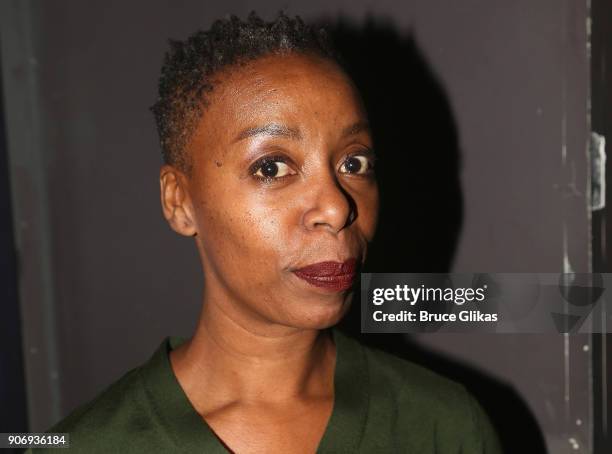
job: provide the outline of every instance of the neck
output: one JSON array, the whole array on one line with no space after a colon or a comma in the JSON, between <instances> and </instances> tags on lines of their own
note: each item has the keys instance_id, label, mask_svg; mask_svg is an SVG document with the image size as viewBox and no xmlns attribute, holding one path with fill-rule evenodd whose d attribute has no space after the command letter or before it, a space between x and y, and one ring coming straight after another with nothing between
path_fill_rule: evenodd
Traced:
<instances>
[{"instance_id":1,"label":"neck","mask_svg":"<svg viewBox=\"0 0 612 454\"><path fill-rule=\"evenodd\" d=\"M202 313L194 337L170 354L173 369L179 382L195 408L201 414L236 403L278 403L333 396L333 382L335 366L335 348L329 330L303 329L268 323L246 324L229 310L209 301L204 301Z\"/></svg>"}]
</instances>

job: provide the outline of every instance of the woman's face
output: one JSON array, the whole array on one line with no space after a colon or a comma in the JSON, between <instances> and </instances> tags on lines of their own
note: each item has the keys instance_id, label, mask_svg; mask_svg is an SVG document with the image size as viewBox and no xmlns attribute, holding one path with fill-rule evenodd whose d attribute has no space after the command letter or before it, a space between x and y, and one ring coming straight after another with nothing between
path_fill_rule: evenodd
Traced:
<instances>
[{"instance_id":1,"label":"woman's face","mask_svg":"<svg viewBox=\"0 0 612 454\"><path fill-rule=\"evenodd\" d=\"M367 246L375 232L378 209L378 188L372 168L373 160L372 141L365 112L355 88L347 77L334 63L316 56L289 54L262 57L243 66L236 66L217 74L214 90L206 95L206 107L187 150L192 158L193 170L190 178L184 178L184 198L167 189L164 174L169 168L162 168L162 192L168 205L179 201L181 209L167 217L174 229L185 235L195 235L205 275L204 303L218 305L222 312L244 327L257 323L320 329L336 324L348 309L352 295L350 286L366 256ZM303 268L321 262L337 262L317 267ZM351 276L350 259L355 260L356 266ZM335 271L336 277L325 276Z\"/></svg>"}]
</instances>

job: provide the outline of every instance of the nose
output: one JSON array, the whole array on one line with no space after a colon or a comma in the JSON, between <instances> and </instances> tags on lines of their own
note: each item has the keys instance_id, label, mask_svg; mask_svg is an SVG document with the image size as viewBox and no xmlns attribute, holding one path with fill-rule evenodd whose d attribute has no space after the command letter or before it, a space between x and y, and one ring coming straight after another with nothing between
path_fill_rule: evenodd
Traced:
<instances>
[{"instance_id":1,"label":"nose","mask_svg":"<svg viewBox=\"0 0 612 454\"><path fill-rule=\"evenodd\" d=\"M304 214L303 219L303 225L309 230L324 229L333 233L337 233L344 228L352 223L356 217L356 205L354 201L346 191L342 188L334 174L328 175L317 177L317 182L310 182L310 188L313 192L312 202Z\"/></svg>"}]
</instances>

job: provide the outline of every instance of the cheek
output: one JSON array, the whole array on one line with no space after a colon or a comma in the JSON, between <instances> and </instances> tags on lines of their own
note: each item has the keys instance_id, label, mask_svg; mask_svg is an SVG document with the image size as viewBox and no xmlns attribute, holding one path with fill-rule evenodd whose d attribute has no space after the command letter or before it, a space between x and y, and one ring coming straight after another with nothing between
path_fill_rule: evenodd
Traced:
<instances>
[{"instance_id":1,"label":"cheek","mask_svg":"<svg viewBox=\"0 0 612 454\"><path fill-rule=\"evenodd\" d=\"M201 205L200 221L203 247L217 264L227 270L245 266L249 268L248 274L252 276L283 265L289 239L289 230L291 211L282 206L281 201L273 201L250 188L246 189L233 188L210 195Z\"/></svg>"},{"instance_id":2,"label":"cheek","mask_svg":"<svg viewBox=\"0 0 612 454\"><path fill-rule=\"evenodd\" d=\"M243 214L240 228L244 237L248 240L248 244L244 245L244 251L250 255L258 254L263 259L276 260L276 266L283 266L284 259L290 249L291 233L295 225L294 218L294 211L280 200L273 200L268 196L261 196L255 195L248 198L247 205Z\"/></svg>"}]
</instances>

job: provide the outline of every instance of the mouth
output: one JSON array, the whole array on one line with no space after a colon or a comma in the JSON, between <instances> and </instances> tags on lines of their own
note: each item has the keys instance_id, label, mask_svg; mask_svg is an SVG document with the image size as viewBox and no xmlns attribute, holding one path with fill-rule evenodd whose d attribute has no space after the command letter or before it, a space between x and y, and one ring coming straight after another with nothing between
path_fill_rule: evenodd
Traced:
<instances>
[{"instance_id":1,"label":"mouth","mask_svg":"<svg viewBox=\"0 0 612 454\"><path fill-rule=\"evenodd\" d=\"M356 273L357 262L356 258L351 258L343 262L327 261L312 264L292 271L297 277L314 286L335 291L343 291L349 289L353 284Z\"/></svg>"}]
</instances>

